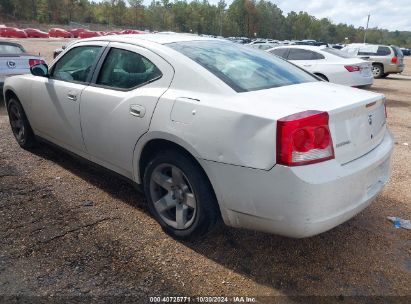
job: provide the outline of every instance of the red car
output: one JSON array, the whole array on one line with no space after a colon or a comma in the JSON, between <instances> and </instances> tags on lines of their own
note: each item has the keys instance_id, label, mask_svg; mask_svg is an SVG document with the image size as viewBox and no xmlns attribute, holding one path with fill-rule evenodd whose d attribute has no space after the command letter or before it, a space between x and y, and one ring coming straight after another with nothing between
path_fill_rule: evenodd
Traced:
<instances>
[{"instance_id":1,"label":"red car","mask_svg":"<svg viewBox=\"0 0 411 304\"><path fill-rule=\"evenodd\" d=\"M1 37L18 38L26 38L28 37L25 31L17 28L11 27L4 27L0 28L0 35Z\"/></svg>"},{"instance_id":2,"label":"red car","mask_svg":"<svg viewBox=\"0 0 411 304\"><path fill-rule=\"evenodd\" d=\"M28 28L24 30L26 33L28 37L33 38L48 38L49 36L49 34L43 31L36 29L32 28Z\"/></svg>"},{"instance_id":3,"label":"red car","mask_svg":"<svg viewBox=\"0 0 411 304\"><path fill-rule=\"evenodd\" d=\"M99 32L86 30L87 31L80 32L78 37L81 38L88 38L101 36L103 35Z\"/></svg>"},{"instance_id":4,"label":"red car","mask_svg":"<svg viewBox=\"0 0 411 304\"><path fill-rule=\"evenodd\" d=\"M63 29L59 28L51 28L49 31L49 35L50 37L61 38L71 38L74 36L71 33Z\"/></svg>"},{"instance_id":5,"label":"red car","mask_svg":"<svg viewBox=\"0 0 411 304\"><path fill-rule=\"evenodd\" d=\"M74 28L76 29L71 29L68 31L72 34L74 38L78 38L80 33L85 31L89 31L87 29L81 28Z\"/></svg>"},{"instance_id":6,"label":"red car","mask_svg":"<svg viewBox=\"0 0 411 304\"><path fill-rule=\"evenodd\" d=\"M137 30L127 29L120 32L122 34L144 34L147 32Z\"/></svg>"}]
</instances>

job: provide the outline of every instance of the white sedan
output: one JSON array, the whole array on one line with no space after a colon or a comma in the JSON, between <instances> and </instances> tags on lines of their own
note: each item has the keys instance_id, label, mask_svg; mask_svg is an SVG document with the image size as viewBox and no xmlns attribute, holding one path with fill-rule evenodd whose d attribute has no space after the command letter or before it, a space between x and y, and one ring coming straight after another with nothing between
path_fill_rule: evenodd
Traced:
<instances>
[{"instance_id":1,"label":"white sedan","mask_svg":"<svg viewBox=\"0 0 411 304\"><path fill-rule=\"evenodd\" d=\"M266 51L279 56L316 75L326 81L339 84L355 87L364 87L372 85L374 78L372 72L372 63L358 58L354 58L342 51L324 46L290 45L272 48Z\"/></svg>"},{"instance_id":2,"label":"white sedan","mask_svg":"<svg viewBox=\"0 0 411 304\"><path fill-rule=\"evenodd\" d=\"M213 229L221 217L227 225L269 232L292 237L308 237L328 230L351 218L372 202L389 178L393 139L386 126L385 100L383 95L324 82L288 62L264 52L222 40L182 35L146 35L109 36L81 40L71 45L48 67L43 64L32 67L32 74L8 78L3 89L12 131L21 147L29 149L40 139L51 142L86 159L119 173L144 189L151 212L166 232L177 238L195 238Z\"/></svg>"}]
</instances>

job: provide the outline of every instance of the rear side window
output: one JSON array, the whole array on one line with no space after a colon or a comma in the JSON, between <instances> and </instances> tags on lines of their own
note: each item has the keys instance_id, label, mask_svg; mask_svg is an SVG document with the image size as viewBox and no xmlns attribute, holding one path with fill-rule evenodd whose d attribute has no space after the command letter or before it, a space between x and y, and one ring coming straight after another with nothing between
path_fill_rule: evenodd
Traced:
<instances>
[{"instance_id":1,"label":"rear side window","mask_svg":"<svg viewBox=\"0 0 411 304\"><path fill-rule=\"evenodd\" d=\"M245 92L272 88L301 83L319 81L307 72L281 59L256 49L246 46L230 43L232 42L205 40L207 41L197 41L179 42L167 44L171 48L183 54L212 73L222 81L238 92Z\"/></svg>"},{"instance_id":2,"label":"rear side window","mask_svg":"<svg viewBox=\"0 0 411 304\"><path fill-rule=\"evenodd\" d=\"M387 56L391 54L391 51L389 47L381 46L379 46L377 51L377 55L380 56Z\"/></svg>"},{"instance_id":3,"label":"rear side window","mask_svg":"<svg viewBox=\"0 0 411 304\"><path fill-rule=\"evenodd\" d=\"M116 48L112 48L106 58L103 65L97 80L96 84L109 87L121 89L131 89L160 78L162 75L159 69L150 61L146 58L134 52Z\"/></svg>"},{"instance_id":4,"label":"rear side window","mask_svg":"<svg viewBox=\"0 0 411 304\"><path fill-rule=\"evenodd\" d=\"M287 55L289 50L288 48L276 48L278 49L274 49L269 52L271 53L278 56L283 58L286 59L287 59Z\"/></svg>"},{"instance_id":5,"label":"rear side window","mask_svg":"<svg viewBox=\"0 0 411 304\"><path fill-rule=\"evenodd\" d=\"M288 56L288 60L311 60L324 59L324 56L316 52L315 52L308 50L293 48L291 48Z\"/></svg>"},{"instance_id":6,"label":"rear side window","mask_svg":"<svg viewBox=\"0 0 411 304\"><path fill-rule=\"evenodd\" d=\"M101 50L101 46L80 46L74 48L70 50L60 58L58 62L54 65L52 73L52 78L57 80L70 81L83 82L87 82L91 69L97 60Z\"/></svg>"}]
</instances>

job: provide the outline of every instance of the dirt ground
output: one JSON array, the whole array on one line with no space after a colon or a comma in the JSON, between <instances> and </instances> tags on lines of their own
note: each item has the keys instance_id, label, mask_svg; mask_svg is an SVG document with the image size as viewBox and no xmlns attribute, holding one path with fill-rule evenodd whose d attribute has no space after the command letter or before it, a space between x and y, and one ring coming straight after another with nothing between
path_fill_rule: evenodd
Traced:
<instances>
[{"instance_id":1,"label":"dirt ground","mask_svg":"<svg viewBox=\"0 0 411 304\"><path fill-rule=\"evenodd\" d=\"M273 235L225 227L215 235L194 243L176 241L166 235L148 213L143 196L130 185L112 174L90 165L47 145L43 145L30 152L20 149L12 136L4 108L0 107L0 302L6 301L8 296L52 296L56 299L67 297L80 301L89 295L101 300L125 297L132 302L141 303L149 302L148 296L258 296L258 302L277 302L306 303L309 298L297 296L330 296L334 298L314 298L314 302L328 299L348 303L350 299L374 304L377 296L392 297L381 299L383 303L394 302L411 303L411 230L395 229L386 217L392 215L411 220L411 56L406 61L407 69L402 75L376 81L371 90L386 93L388 110L388 124L395 137L396 143L393 158L393 173L389 183L371 206L354 218L330 231L309 239L290 239ZM50 61L52 50L64 44L63 40L23 40L23 45L31 52L39 52ZM351 298L359 296L374 296L362 298Z\"/></svg>"}]
</instances>

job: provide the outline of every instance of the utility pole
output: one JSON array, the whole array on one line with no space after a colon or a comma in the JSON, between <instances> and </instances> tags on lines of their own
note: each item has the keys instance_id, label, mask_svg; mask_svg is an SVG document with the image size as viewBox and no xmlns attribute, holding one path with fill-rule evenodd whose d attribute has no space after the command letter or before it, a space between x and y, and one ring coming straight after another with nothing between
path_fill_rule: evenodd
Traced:
<instances>
[{"instance_id":1,"label":"utility pole","mask_svg":"<svg viewBox=\"0 0 411 304\"><path fill-rule=\"evenodd\" d=\"M366 43L366 39L368 27L369 26L370 14L368 14L367 23L364 34L364 44Z\"/></svg>"}]
</instances>

